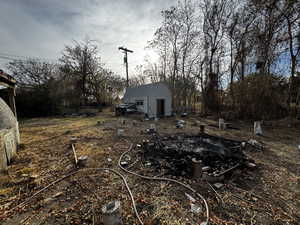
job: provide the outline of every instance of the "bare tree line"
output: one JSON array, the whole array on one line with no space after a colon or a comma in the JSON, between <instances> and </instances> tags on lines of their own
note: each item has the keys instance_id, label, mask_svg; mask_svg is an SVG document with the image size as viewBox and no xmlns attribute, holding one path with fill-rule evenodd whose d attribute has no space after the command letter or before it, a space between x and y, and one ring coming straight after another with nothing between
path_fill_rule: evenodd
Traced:
<instances>
[{"instance_id":1,"label":"bare tree line","mask_svg":"<svg viewBox=\"0 0 300 225\"><path fill-rule=\"evenodd\" d=\"M300 50L300 2L296 0L268 0L264 1L252 0L181 0L175 5L161 12L162 21L148 47L154 49L159 55L158 63L146 60L144 65L137 66L135 70L135 76L131 76L130 85L137 85L143 84L148 81L155 82L165 81L172 91L173 109L177 111L193 108L200 106L203 114L216 113L220 115L225 112L231 112L237 117L265 119L273 117L292 116L297 116L300 102L300 77L299 72ZM19 90L23 90L22 96L30 95L29 89L34 90L45 99L40 99L41 104L45 100L52 102L53 110L49 110L45 106L45 112L54 111L61 105L78 107L92 103L98 104L111 103L121 95L125 88L125 83L124 79L106 68L101 61L99 49L95 42L90 40L85 40L64 48L59 65L32 60L20 61L16 60L9 63L8 68L13 72L19 83ZM275 68L285 68L284 74L279 72ZM287 62L282 62L281 58L288 58Z\"/></svg>"},{"instance_id":2,"label":"bare tree line","mask_svg":"<svg viewBox=\"0 0 300 225\"><path fill-rule=\"evenodd\" d=\"M53 115L62 113L64 108L72 108L77 109L82 106L93 105L97 106L113 104L124 90L126 80L105 67L101 60L98 47L93 40L87 39L81 42L74 41L73 45L65 46L58 64L44 62L36 59L20 60L10 61L7 67L18 81L17 98L16 98L19 115L24 116L42 116Z\"/></svg>"},{"instance_id":3,"label":"bare tree line","mask_svg":"<svg viewBox=\"0 0 300 225\"><path fill-rule=\"evenodd\" d=\"M262 106L259 102L266 101L262 103L267 105L271 98L278 95L278 99L271 102L277 107L288 108L293 103L300 104L297 98L298 78L297 69L299 68L300 42L300 1L286 0L270 0L262 1L250 0L244 1L232 0L203 0L199 1L189 0L184 0L169 9L162 11L162 24L157 30L150 45L160 56L159 62L154 66L157 70L152 70L151 79L157 81L167 81L172 90L174 108L190 106L197 100L196 95L201 96L203 105L203 112L214 112L221 113L222 109L228 108L243 116L253 116L257 107ZM273 68L275 64L279 64L278 60L284 56L289 56L289 74L275 74ZM255 94L253 87L259 84L261 97ZM288 75L285 79L281 79L279 75ZM255 78L259 75L263 78ZM252 90L254 95L250 97ZM262 112L267 108L263 107ZM257 114L261 113L257 109ZM275 90L277 94L273 94Z\"/></svg>"}]
</instances>

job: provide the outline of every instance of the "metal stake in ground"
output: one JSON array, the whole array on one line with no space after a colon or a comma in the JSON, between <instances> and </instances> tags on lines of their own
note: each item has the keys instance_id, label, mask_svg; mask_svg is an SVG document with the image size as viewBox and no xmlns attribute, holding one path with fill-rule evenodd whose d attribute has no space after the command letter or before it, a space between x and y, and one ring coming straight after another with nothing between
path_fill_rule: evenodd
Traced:
<instances>
[{"instance_id":1,"label":"metal stake in ground","mask_svg":"<svg viewBox=\"0 0 300 225\"><path fill-rule=\"evenodd\" d=\"M78 160L75 148L74 144L71 144L71 145L73 152L75 160L75 164L77 167L78 161Z\"/></svg>"},{"instance_id":2,"label":"metal stake in ground","mask_svg":"<svg viewBox=\"0 0 300 225\"><path fill-rule=\"evenodd\" d=\"M198 160L195 158L192 159L193 176L194 179L200 179L202 176L202 161L200 160Z\"/></svg>"}]
</instances>

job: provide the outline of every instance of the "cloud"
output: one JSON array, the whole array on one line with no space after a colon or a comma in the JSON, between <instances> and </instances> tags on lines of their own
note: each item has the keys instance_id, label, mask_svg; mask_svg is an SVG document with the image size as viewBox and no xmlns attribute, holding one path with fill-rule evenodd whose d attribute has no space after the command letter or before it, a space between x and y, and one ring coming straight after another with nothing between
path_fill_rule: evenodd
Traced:
<instances>
[{"instance_id":1,"label":"cloud","mask_svg":"<svg viewBox=\"0 0 300 225\"><path fill-rule=\"evenodd\" d=\"M151 40L155 31L161 23L160 11L171 6L176 1L170 0L73 0L13 0L7 1L1 0L0 17L0 27L1 31L0 42L0 53L7 53L15 55L38 57L57 60L65 45L71 44L73 40L82 40L87 36L94 40L98 41L103 61L114 71L119 73L124 74L124 69L122 65L123 57L117 48L120 46L125 46L135 51L129 57L130 71L133 71L135 65L141 64L144 58L147 53L144 48L147 44L147 41ZM0 60L0 66L3 65L4 61Z\"/></svg>"}]
</instances>

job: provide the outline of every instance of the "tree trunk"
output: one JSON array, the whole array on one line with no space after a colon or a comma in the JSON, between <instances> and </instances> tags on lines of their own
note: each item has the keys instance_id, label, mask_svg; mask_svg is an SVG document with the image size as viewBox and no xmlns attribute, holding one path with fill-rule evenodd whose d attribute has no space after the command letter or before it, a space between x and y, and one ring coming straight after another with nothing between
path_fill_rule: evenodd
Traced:
<instances>
[{"instance_id":1,"label":"tree trunk","mask_svg":"<svg viewBox=\"0 0 300 225\"><path fill-rule=\"evenodd\" d=\"M232 102L232 108L235 109L235 102L233 90L234 75L233 60L233 52L232 43L232 39L230 39L230 58L231 56L230 65L230 94Z\"/></svg>"}]
</instances>

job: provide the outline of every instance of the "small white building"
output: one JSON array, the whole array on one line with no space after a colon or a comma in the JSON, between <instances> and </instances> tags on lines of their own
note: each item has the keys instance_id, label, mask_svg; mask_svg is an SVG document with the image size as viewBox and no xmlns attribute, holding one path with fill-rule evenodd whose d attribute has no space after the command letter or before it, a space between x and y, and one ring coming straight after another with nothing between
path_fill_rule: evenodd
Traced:
<instances>
[{"instance_id":1,"label":"small white building","mask_svg":"<svg viewBox=\"0 0 300 225\"><path fill-rule=\"evenodd\" d=\"M162 82L158 82L160 83L155 83L149 84L133 87L127 87L123 100L124 103L136 103L139 112L142 112L148 115L148 117L157 117L172 116L172 95L170 90L166 84Z\"/></svg>"}]
</instances>

